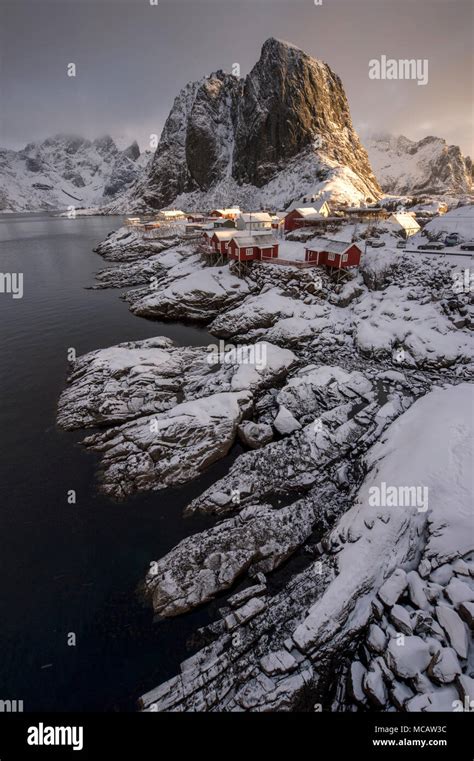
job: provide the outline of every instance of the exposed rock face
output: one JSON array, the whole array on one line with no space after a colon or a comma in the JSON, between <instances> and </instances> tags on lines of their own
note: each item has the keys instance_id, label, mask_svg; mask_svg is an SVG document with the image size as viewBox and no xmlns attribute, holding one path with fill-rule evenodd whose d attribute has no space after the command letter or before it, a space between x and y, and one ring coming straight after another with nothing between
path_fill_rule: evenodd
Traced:
<instances>
[{"instance_id":1,"label":"exposed rock face","mask_svg":"<svg viewBox=\"0 0 474 761\"><path fill-rule=\"evenodd\" d=\"M246 507L236 516L220 523L214 528L184 540L160 561L153 563L146 580L146 590L151 599L155 612L164 616L172 616L187 611L211 598L231 586L235 579L249 570L253 573L273 571L310 536L315 518L314 506L310 502L302 500L297 508L291 507L276 510L269 506L259 505Z\"/></svg>"},{"instance_id":2,"label":"exposed rock face","mask_svg":"<svg viewBox=\"0 0 474 761\"><path fill-rule=\"evenodd\" d=\"M380 190L371 170L367 155L352 126L347 100L340 80L327 65L314 59L290 44L271 38L264 43L260 59L244 81L219 71L198 82L187 85L176 99L166 123L148 175L138 186L130 201L136 205L142 202L152 208L159 208L175 202L186 203L185 194L195 193L188 200L211 203L212 191L220 187L222 202L234 203L240 188L251 186L253 203L265 200L265 187L279 176L286 177L280 188L281 200L276 197L277 189L273 188L271 202L290 202L308 190L336 176L341 169L351 172L347 184L361 196L377 197ZM292 181L284 174L293 163L301 159L301 166L295 163Z\"/></svg>"},{"instance_id":3,"label":"exposed rock face","mask_svg":"<svg viewBox=\"0 0 474 761\"><path fill-rule=\"evenodd\" d=\"M234 175L239 182L247 182L260 187L266 184L286 163L319 138L322 143L322 156L349 167L372 187L372 193L376 193L377 184L373 177L366 153L353 129L348 105L341 81L326 64L314 59L296 47L272 38L263 45L260 59L245 80L242 97L239 103L238 116L235 136Z\"/></svg>"},{"instance_id":4,"label":"exposed rock face","mask_svg":"<svg viewBox=\"0 0 474 761\"><path fill-rule=\"evenodd\" d=\"M447 194L458 195L472 192L472 163L469 157L463 157L458 146L448 145L445 140L437 137L429 136L417 142L410 140L403 136L382 135L368 139L365 143L373 169L382 188L386 193L401 194Z\"/></svg>"},{"instance_id":5,"label":"exposed rock face","mask_svg":"<svg viewBox=\"0 0 474 761\"><path fill-rule=\"evenodd\" d=\"M256 394L270 384L285 376L296 359L292 352L266 343L259 345L266 358L265 365L222 360L216 363L205 347L177 348L169 339L160 338L124 344L85 355L74 363L69 381L71 385L62 394L59 404L58 422L66 429L102 426L108 429L103 433L95 433L84 441L87 446L103 454L102 489L111 496L122 498L137 491L162 488L191 480L211 464L227 454L236 437L239 424L250 414Z\"/></svg>"},{"instance_id":6,"label":"exposed rock face","mask_svg":"<svg viewBox=\"0 0 474 761\"><path fill-rule=\"evenodd\" d=\"M160 208L168 204L181 193L201 189L206 190L225 174L231 160L233 129L237 102L240 95L241 87L239 80L219 70L208 78L187 85L176 99L164 127L150 170L139 191L147 205L153 208Z\"/></svg>"},{"instance_id":7,"label":"exposed rock face","mask_svg":"<svg viewBox=\"0 0 474 761\"><path fill-rule=\"evenodd\" d=\"M131 187L142 174L151 154L145 153L141 155L136 141L122 151L109 135L90 141L81 137L66 135L57 135L38 143L30 143L21 151L0 150L0 210L27 211L46 209L64 209L71 205L78 207L96 205L111 200Z\"/></svg>"},{"instance_id":8,"label":"exposed rock face","mask_svg":"<svg viewBox=\"0 0 474 761\"><path fill-rule=\"evenodd\" d=\"M472 506L455 473L450 478L449 492L438 488L443 475L436 469L450 453L457 452L459 467L466 476L470 470L470 426L465 424L464 406L473 391L467 384L430 393L388 427L366 454L367 473L356 495L348 496L352 504L317 546L317 561L308 546L308 562L274 593L262 582L232 596L220 611L222 617L201 632L207 645L181 664L180 674L142 697L142 706L149 711L235 711L314 710L315 703L327 703L331 676L336 680L333 710L371 706L379 710L453 711L470 688L467 627L450 604L432 605L428 612L408 602L407 574L426 574L427 563L435 570L444 563L472 589L472 536L469 531ZM305 497L273 512L263 503L265 488L259 488L259 477L247 466L240 469L241 484L247 479L249 506L233 506L238 516L181 543L146 579L158 608L173 616L175 600L186 609L198 603L201 596L228 587L227 568L232 576L253 562L251 540L244 544L250 555L240 554L239 536L247 522L263 517L261 546L275 549L275 559L290 537L282 528L293 513L295 542L310 514L300 521L302 504L314 505L316 521L327 509L327 501L319 500L317 481ZM370 507L366 496L374 484L396 477L407 483L427 482L432 498L429 515L412 508ZM429 460L420 444L420 420L426 421L426 436L441 433L436 463ZM283 442L279 460L283 465L299 461L300 452L292 461L299 432ZM399 620L410 618L413 634L397 631L390 617L394 609ZM439 595L447 590L426 579L422 584L428 598L437 586ZM347 659L345 653L358 647L361 656ZM328 481L326 465L319 472L320 481ZM333 390L335 396L348 387L337 383ZM434 621L434 614L443 620L443 629ZM364 632L368 637L368 649L364 647ZM262 457L265 449L250 455ZM320 451L313 459L321 463Z\"/></svg>"}]
</instances>

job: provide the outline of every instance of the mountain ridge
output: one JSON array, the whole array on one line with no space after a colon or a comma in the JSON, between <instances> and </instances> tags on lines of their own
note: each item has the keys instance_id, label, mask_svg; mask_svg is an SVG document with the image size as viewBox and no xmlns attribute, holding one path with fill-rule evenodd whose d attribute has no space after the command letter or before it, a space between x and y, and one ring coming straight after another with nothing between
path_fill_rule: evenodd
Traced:
<instances>
[{"instance_id":1,"label":"mountain ridge","mask_svg":"<svg viewBox=\"0 0 474 761\"><path fill-rule=\"evenodd\" d=\"M384 192L396 194L431 194L435 195L466 194L472 192L473 170L471 158L463 156L459 146L450 145L442 138L430 135L418 141L411 140L402 135L393 135L382 133L368 138L365 142L368 153L381 186Z\"/></svg>"},{"instance_id":2,"label":"mountain ridge","mask_svg":"<svg viewBox=\"0 0 474 761\"><path fill-rule=\"evenodd\" d=\"M11 211L61 210L73 205L82 207L100 205L108 202L131 186L142 173L151 153L141 153L137 142L133 141L124 149L120 149L110 135L103 135L91 141L75 134L59 133L41 141L28 143L22 150L0 149L0 211Z\"/></svg>"}]
</instances>

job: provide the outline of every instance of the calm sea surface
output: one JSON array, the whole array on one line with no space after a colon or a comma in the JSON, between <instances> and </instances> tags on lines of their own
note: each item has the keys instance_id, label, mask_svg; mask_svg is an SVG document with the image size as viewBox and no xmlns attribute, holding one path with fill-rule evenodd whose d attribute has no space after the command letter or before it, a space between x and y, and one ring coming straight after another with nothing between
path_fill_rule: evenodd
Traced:
<instances>
[{"instance_id":1,"label":"calm sea surface","mask_svg":"<svg viewBox=\"0 0 474 761\"><path fill-rule=\"evenodd\" d=\"M215 465L206 475L189 487L137 497L119 505L97 494L96 471L99 459L79 446L83 434L59 432L55 424L55 408L67 374L67 347L75 347L78 354L128 340L165 335L184 345L204 345L213 340L204 329L142 320L132 315L116 290L88 291L97 270L107 265L91 249L120 223L120 219L102 217L71 220L33 214L0 216L0 272L24 272L24 297L18 300L0 292L0 321L1 343L0 376L1 495L0 519L0 699L24 700L24 711L134 711L138 696L175 673L180 660L187 655L186 640L196 628L209 620L209 610L201 610L178 619L153 623L151 610L141 604L135 591L151 560L159 558L185 536L207 525L202 520L182 518L182 508L229 467L229 459ZM67 491L77 491L77 505L67 504ZM68 633L76 634L77 646L68 646Z\"/></svg>"}]
</instances>

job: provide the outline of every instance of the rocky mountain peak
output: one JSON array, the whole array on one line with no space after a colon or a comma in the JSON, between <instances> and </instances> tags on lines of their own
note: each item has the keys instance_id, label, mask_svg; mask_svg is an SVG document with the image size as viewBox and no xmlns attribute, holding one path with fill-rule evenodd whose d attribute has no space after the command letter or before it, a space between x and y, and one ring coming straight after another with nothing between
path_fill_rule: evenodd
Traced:
<instances>
[{"instance_id":1,"label":"rocky mountain peak","mask_svg":"<svg viewBox=\"0 0 474 761\"><path fill-rule=\"evenodd\" d=\"M176 99L165 125L149 174L136 190L134 202L143 201L148 207L159 208L174 203L179 196L193 194L192 203L205 203L218 195L222 202L236 202L244 191L253 203L264 202L264 195L258 191L280 177L283 190L290 183L286 203L339 174L345 173L345 181L353 184L359 197L377 197L380 192L366 154L352 125L348 104L341 81L326 63L316 60L297 47L272 37L263 44L259 60L244 80L220 70L185 87Z\"/></svg>"},{"instance_id":2,"label":"rocky mountain peak","mask_svg":"<svg viewBox=\"0 0 474 761\"><path fill-rule=\"evenodd\" d=\"M134 161L138 159L140 155L140 149L138 144L135 139L127 148L126 147L122 153L124 156Z\"/></svg>"}]
</instances>

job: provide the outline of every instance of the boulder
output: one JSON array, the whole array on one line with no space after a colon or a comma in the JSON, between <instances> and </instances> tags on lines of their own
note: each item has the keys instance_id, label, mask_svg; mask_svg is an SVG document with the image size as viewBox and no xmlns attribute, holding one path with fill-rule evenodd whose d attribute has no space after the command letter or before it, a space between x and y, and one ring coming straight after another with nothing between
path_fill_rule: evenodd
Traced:
<instances>
[{"instance_id":1,"label":"boulder","mask_svg":"<svg viewBox=\"0 0 474 761\"><path fill-rule=\"evenodd\" d=\"M390 640L385 656L389 668L398 676L405 679L413 678L418 674L426 670L431 660L431 655L427 643L421 638L417 636L407 636L400 640L397 638Z\"/></svg>"},{"instance_id":2,"label":"boulder","mask_svg":"<svg viewBox=\"0 0 474 761\"><path fill-rule=\"evenodd\" d=\"M238 434L241 441L247 446L252 449L257 449L266 445L273 439L273 432L271 426L267 424L258 424L251 421L245 421L238 426Z\"/></svg>"},{"instance_id":3,"label":"boulder","mask_svg":"<svg viewBox=\"0 0 474 761\"><path fill-rule=\"evenodd\" d=\"M396 569L384 583L379 590L378 596L387 607L392 607L399 599L407 587L408 582L407 575L403 569Z\"/></svg>"},{"instance_id":4,"label":"boulder","mask_svg":"<svg viewBox=\"0 0 474 761\"><path fill-rule=\"evenodd\" d=\"M438 621L445 632L451 645L454 649L460 658L467 659L468 649L468 636L466 626L455 610L446 605L438 604L435 610Z\"/></svg>"}]
</instances>

